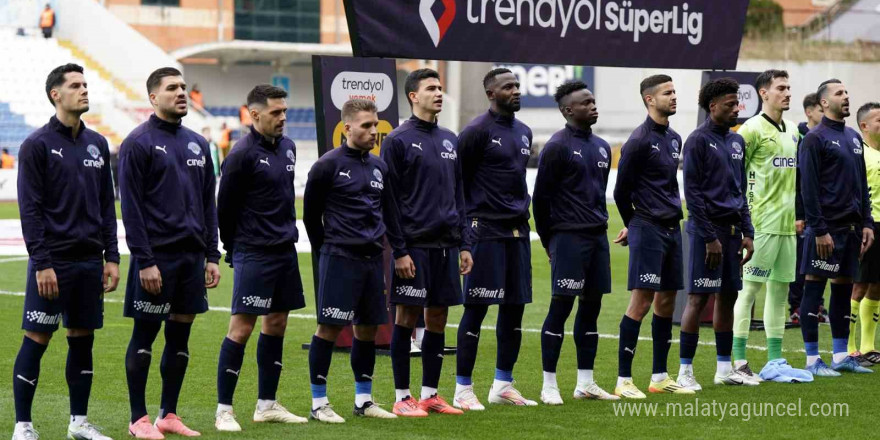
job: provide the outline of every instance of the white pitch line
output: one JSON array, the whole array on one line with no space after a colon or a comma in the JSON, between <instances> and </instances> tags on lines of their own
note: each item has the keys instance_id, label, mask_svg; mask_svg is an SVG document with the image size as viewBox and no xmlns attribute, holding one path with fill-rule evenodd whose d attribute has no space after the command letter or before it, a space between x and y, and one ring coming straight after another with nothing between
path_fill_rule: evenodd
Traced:
<instances>
[{"instance_id":1,"label":"white pitch line","mask_svg":"<svg viewBox=\"0 0 880 440\"><path fill-rule=\"evenodd\" d=\"M21 261L25 261L29 259L29 257L25 256L23 257L16 257L4 258L0 259L0 263L14 262Z\"/></svg>"},{"instance_id":2,"label":"white pitch line","mask_svg":"<svg viewBox=\"0 0 880 440\"><path fill-rule=\"evenodd\" d=\"M289 317L296 319L303 319L314 320L316 316L309 314L293 313L289 313ZM219 306L210 306L208 311L231 313L231 308ZM0 290L0 295L13 296L25 296L25 292L19 292ZM606 339L619 340L619 335L609 334L599 334L599 338ZM767 347L763 346L747 345L748 349L760 351L767 351ZM531 328L523 328L521 332L530 333L541 333L541 329ZM106 299L105 297L104 302L121 304L125 301L118 299ZM783 349L782 352L795 353L805 353L804 349L793 350ZM483 325L480 330L496 331L494 326ZM711 346L715 346L715 342L706 342L700 341L697 345ZM446 327L458 329L459 324L448 323ZM652 341L652 338L646 337L639 337L639 341ZM675 344L679 344L680 340L674 339L669 342ZM831 354L831 351L819 350L823 354ZM573 336L573 332L565 332L566 335Z\"/></svg>"}]
</instances>

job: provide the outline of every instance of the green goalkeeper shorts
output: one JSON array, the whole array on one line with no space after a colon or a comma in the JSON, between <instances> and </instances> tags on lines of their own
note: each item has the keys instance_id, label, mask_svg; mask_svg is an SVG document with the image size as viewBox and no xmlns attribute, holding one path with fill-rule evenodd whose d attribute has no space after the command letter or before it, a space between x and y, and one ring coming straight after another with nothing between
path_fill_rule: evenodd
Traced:
<instances>
[{"instance_id":1,"label":"green goalkeeper shorts","mask_svg":"<svg viewBox=\"0 0 880 440\"><path fill-rule=\"evenodd\" d=\"M796 247L797 239L796 235L782 235L763 233L756 233L754 240L754 253L751 259L743 268L743 279L747 281L762 282L773 281L787 283L795 281L797 257Z\"/></svg>"}]
</instances>

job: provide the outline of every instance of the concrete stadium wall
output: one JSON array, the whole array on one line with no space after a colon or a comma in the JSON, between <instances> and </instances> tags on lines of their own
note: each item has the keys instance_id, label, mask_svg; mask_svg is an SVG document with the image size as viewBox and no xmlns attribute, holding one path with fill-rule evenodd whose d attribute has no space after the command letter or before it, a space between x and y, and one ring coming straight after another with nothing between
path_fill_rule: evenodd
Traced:
<instances>
[{"instance_id":1,"label":"concrete stadium wall","mask_svg":"<svg viewBox=\"0 0 880 440\"><path fill-rule=\"evenodd\" d=\"M270 83L272 76L276 71L275 67L264 65L233 65L224 70L218 65L184 64L184 73L188 84L198 84L203 94L206 106L239 106L244 103L248 92L256 85L262 83ZM289 107L314 107L314 100L312 80L312 72L310 66L285 67L284 73L291 77L291 96L288 100Z\"/></svg>"}]
</instances>

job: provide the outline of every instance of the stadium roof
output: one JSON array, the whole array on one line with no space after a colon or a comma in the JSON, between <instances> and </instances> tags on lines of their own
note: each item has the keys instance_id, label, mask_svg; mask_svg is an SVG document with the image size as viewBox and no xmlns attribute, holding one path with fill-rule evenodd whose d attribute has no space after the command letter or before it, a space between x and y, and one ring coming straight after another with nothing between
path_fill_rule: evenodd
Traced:
<instances>
[{"instance_id":1,"label":"stadium roof","mask_svg":"<svg viewBox=\"0 0 880 440\"><path fill-rule=\"evenodd\" d=\"M309 62L312 55L352 56L351 46L347 44L290 43L282 42L234 40L230 41L205 43L182 48L173 51L169 54L179 61L188 58L207 58L216 59L223 63L232 64L242 62L276 62L280 65L287 65L302 62Z\"/></svg>"},{"instance_id":2,"label":"stadium roof","mask_svg":"<svg viewBox=\"0 0 880 440\"><path fill-rule=\"evenodd\" d=\"M857 41L880 43L880 0L860 0L839 16L827 27L814 36L813 40L828 40L849 43Z\"/></svg>"}]
</instances>

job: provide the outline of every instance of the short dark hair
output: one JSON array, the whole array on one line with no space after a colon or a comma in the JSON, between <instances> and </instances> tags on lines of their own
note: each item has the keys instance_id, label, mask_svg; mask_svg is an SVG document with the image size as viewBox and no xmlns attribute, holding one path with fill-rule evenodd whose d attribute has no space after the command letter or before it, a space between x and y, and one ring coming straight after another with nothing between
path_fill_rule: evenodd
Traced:
<instances>
[{"instance_id":1,"label":"short dark hair","mask_svg":"<svg viewBox=\"0 0 880 440\"><path fill-rule=\"evenodd\" d=\"M880 103L876 102L868 102L860 107L857 112L857 123L861 123L868 115L871 111L876 109L880 109Z\"/></svg>"},{"instance_id":2,"label":"short dark hair","mask_svg":"<svg viewBox=\"0 0 880 440\"><path fill-rule=\"evenodd\" d=\"M2 151L3 153L8 154L9 154L9 149L7 148L3 148Z\"/></svg>"},{"instance_id":3,"label":"short dark hair","mask_svg":"<svg viewBox=\"0 0 880 440\"><path fill-rule=\"evenodd\" d=\"M819 86L816 93L820 102L825 96L824 96L827 92L829 84L842 84L841 80L834 78L822 82Z\"/></svg>"},{"instance_id":4,"label":"short dark hair","mask_svg":"<svg viewBox=\"0 0 880 440\"><path fill-rule=\"evenodd\" d=\"M485 75L483 79L483 83L484 89L488 89L490 84L494 82L495 77L502 74L508 73L512 73L511 69L503 68L496 68L491 70Z\"/></svg>"},{"instance_id":5,"label":"short dark hair","mask_svg":"<svg viewBox=\"0 0 880 440\"><path fill-rule=\"evenodd\" d=\"M65 74L73 72L80 73L84 73L83 67L73 63L69 63L57 67L51 71L47 77L46 82L45 91L50 103L54 106L55 104L50 94L51 90L65 83Z\"/></svg>"},{"instance_id":6,"label":"short dark hair","mask_svg":"<svg viewBox=\"0 0 880 440\"><path fill-rule=\"evenodd\" d=\"M263 105L268 105L268 99L281 99L289 97L287 91L281 88L267 84L261 84L254 87L247 95L247 106L249 107L254 104Z\"/></svg>"},{"instance_id":7,"label":"short dark hair","mask_svg":"<svg viewBox=\"0 0 880 440\"><path fill-rule=\"evenodd\" d=\"M739 90L739 84L735 79L728 77L713 80L706 83L700 90L698 100L699 106L708 112L711 102L718 97L730 94L737 94Z\"/></svg>"},{"instance_id":8,"label":"short dark hair","mask_svg":"<svg viewBox=\"0 0 880 440\"><path fill-rule=\"evenodd\" d=\"M440 79L439 73L432 69L424 68L422 69L418 69L411 72L406 77L404 85L404 89L407 100L411 106L413 104L409 97L409 93L418 91L421 81L425 79L432 78Z\"/></svg>"},{"instance_id":9,"label":"short dark hair","mask_svg":"<svg viewBox=\"0 0 880 440\"><path fill-rule=\"evenodd\" d=\"M341 112L341 119L344 121L350 121L352 117L358 113L364 111L375 113L379 113L377 107L374 101L366 99L353 99L344 103Z\"/></svg>"},{"instance_id":10,"label":"short dark hair","mask_svg":"<svg viewBox=\"0 0 880 440\"><path fill-rule=\"evenodd\" d=\"M645 105L648 105L644 98L645 94L653 94L654 90L653 89L661 84L674 81L669 75L661 74L650 76L642 80L640 84L640 97Z\"/></svg>"},{"instance_id":11,"label":"short dark hair","mask_svg":"<svg viewBox=\"0 0 880 440\"><path fill-rule=\"evenodd\" d=\"M582 81L576 80L571 80L573 81L568 81L558 86L554 94L554 98L557 103L561 106L561 100L565 97L577 91L589 88L587 84Z\"/></svg>"},{"instance_id":12,"label":"short dark hair","mask_svg":"<svg viewBox=\"0 0 880 440\"><path fill-rule=\"evenodd\" d=\"M160 85L163 78L171 76L182 76L182 73L178 69L171 67L164 67L156 70L151 73L146 81L146 85L148 93L150 93L156 89Z\"/></svg>"},{"instance_id":13,"label":"short dark hair","mask_svg":"<svg viewBox=\"0 0 880 440\"><path fill-rule=\"evenodd\" d=\"M771 69L765 71L757 76L755 83L755 88L759 90L770 87L774 79L779 78L789 78L788 72L784 70Z\"/></svg>"},{"instance_id":14,"label":"short dark hair","mask_svg":"<svg viewBox=\"0 0 880 440\"><path fill-rule=\"evenodd\" d=\"M819 99L817 93L810 93L805 96L803 101L803 105L804 111L812 107L819 106L820 104Z\"/></svg>"}]
</instances>

